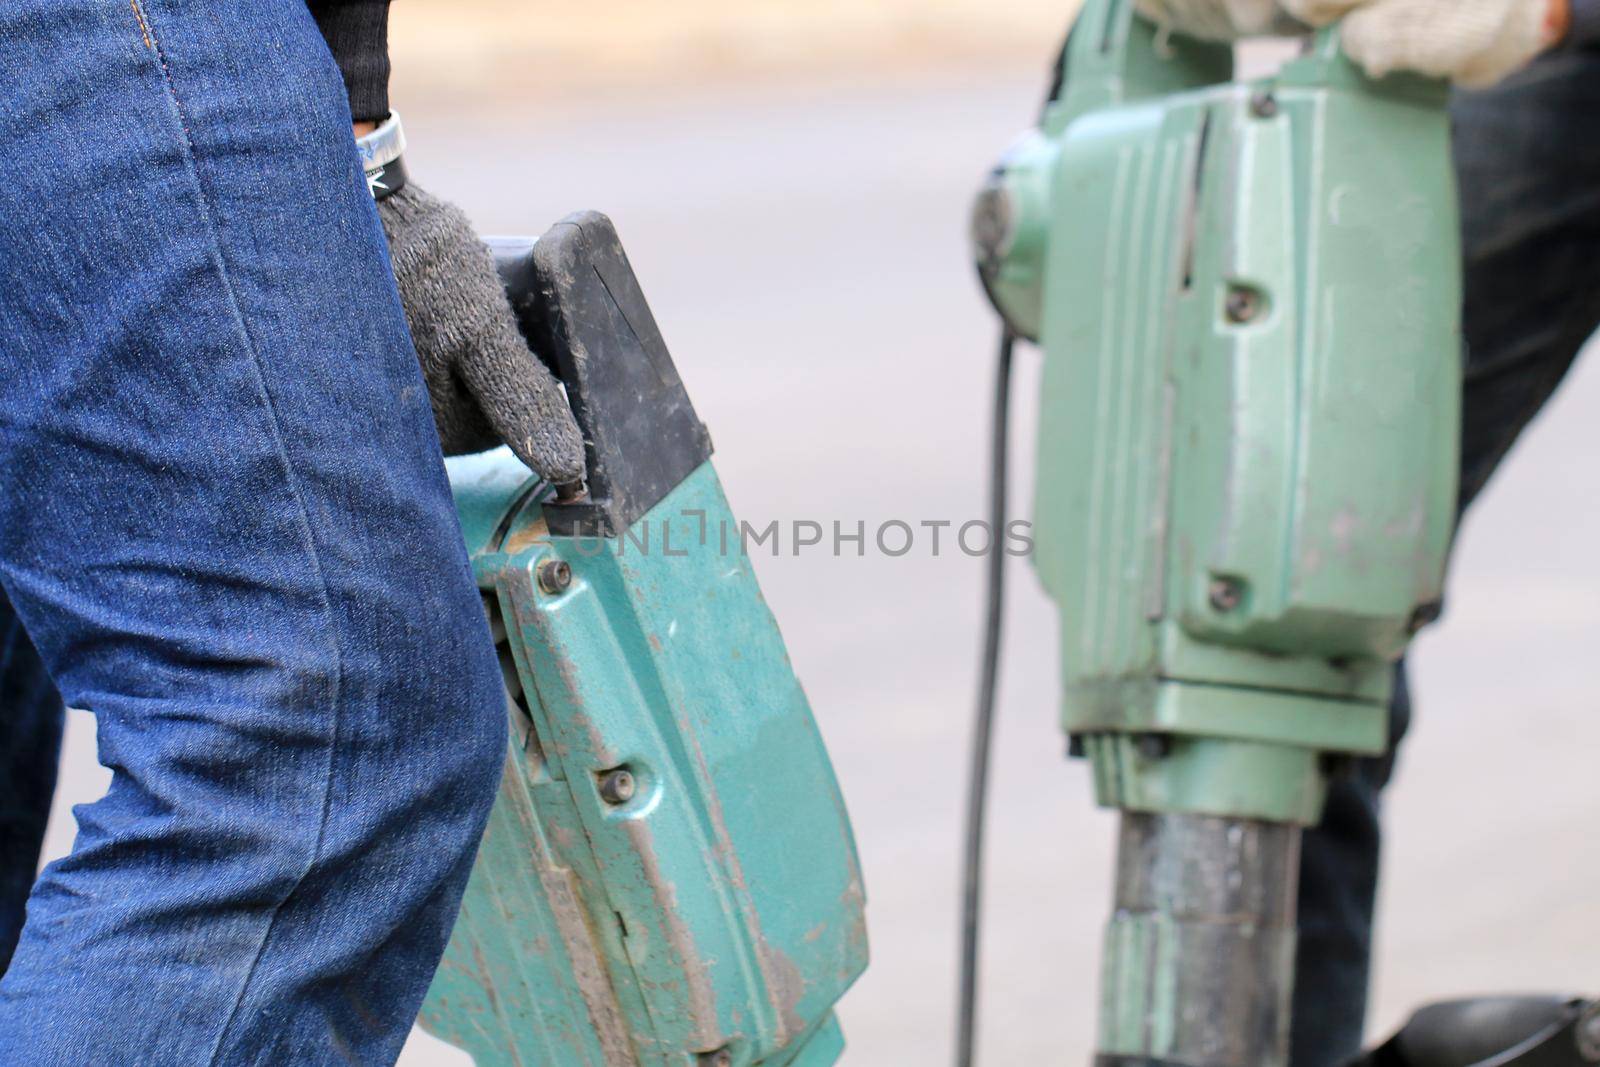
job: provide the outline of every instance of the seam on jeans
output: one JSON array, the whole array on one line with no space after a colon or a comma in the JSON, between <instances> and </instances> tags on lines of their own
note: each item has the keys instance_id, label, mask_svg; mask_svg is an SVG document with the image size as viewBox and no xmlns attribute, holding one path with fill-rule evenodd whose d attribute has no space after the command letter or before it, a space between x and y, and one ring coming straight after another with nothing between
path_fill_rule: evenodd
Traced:
<instances>
[{"instance_id":1,"label":"seam on jeans","mask_svg":"<svg viewBox=\"0 0 1600 1067\"><path fill-rule=\"evenodd\" d=\"M254 371L255 381L270 427L274 447L296 510L296 518L319 590L320 607L328 625L333 662L327 694L333 718L321 810L318 820L316 839L305 867L285 895L275 904L252 960L206 1062L215 1067L287 900L294 896L321 856L332 798L333 765L342 728L343 650L334 632L332 598L310 523L309 512L283 442L283 436L262 365L261 351L251 332L228 269L226 257L200 173L186 115L158 37L138 0L129 0L159 66L163 84L182 143L184 163L192 183L197 208L210 237L216 273Z\"/></svg>"},{"instance_id":2,"label":"seam on jeans","mask_svg":"<svg viewBox=\"0 0 1600 1067\"><path fill-rule=\"evenodd\" d=\"M149 50L155 52L156 48L145 16L138 0L130 0L130 4L138 22L144 43Z\"/></svg>"}]
</instances>

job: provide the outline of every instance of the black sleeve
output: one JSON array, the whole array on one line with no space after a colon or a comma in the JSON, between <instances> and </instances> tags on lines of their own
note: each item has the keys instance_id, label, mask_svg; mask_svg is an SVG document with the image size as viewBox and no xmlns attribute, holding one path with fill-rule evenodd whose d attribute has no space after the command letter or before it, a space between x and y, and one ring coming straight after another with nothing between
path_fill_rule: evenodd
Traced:
<instances>
[{"instance_id":1,"label":"black sleeve","mask_svg":"<svg viewBox=\"0 0 1600 1067\"><path fill-rule=\"evenodd\" d=\"M308 5L341 71L347 89L353 122L380 122L389 115L388 86L390 71L387 35L389 0L307 0Z\"/></svg>"},{"instance_id":2,"label":"black sleeve","mask_svg":"<svg viewBox=\"0 0 1600 1067\"><path fill-rule=\"evenodd\" d=\"M1567 42L1568 47L1585 48L1600 46L1600 0L1571 0L1571 21Z\"/></svg>"}]
</instances>

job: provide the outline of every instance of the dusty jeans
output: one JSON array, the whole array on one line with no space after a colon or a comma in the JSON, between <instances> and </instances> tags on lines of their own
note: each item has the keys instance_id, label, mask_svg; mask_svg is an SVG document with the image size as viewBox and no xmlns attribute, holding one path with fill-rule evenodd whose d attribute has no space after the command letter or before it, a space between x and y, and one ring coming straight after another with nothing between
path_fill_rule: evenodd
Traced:
<instances>
[{"instance_id":1,"label":"dusty jeans","mask_svg":"<svg viewBox=\"0 0 1600 1067\"><path fill-rule=\"evenodd\" d=\"M1479 494L1518 437L1558 386L1600 319L1600 51L1575 51L1548 56L1494 90L1458 94L1453 106L1466 264L1464 330L1467 345L1461 502L1463 512ZM1385 759L1364 761L1334 787L1323 823L1305 838L1300 897L1301 947L1295 995L1294 1067L1330 1067L1348 1060L1360 1046L1370 965L1374 901L1379 863L1381 793L1394 767L1394 750ZM1392 713L1392 740L1398 745L1411 719L1403 668Z\"/></svg>"}]
</instances>

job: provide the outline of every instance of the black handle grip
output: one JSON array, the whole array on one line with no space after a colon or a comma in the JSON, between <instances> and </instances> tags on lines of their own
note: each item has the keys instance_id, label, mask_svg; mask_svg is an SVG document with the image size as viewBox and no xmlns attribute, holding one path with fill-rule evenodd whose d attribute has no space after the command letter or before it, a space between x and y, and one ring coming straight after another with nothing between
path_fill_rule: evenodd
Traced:
<instances>
[{"instance_id":1,"label":"black handle grip","mask_svg":"<svg viewBox=\"0 0 1600 1067\"><path fill-rule=\"evenodd\" d=\"M546 503L544 510L552 535L617 537L707 460L713 451L709 434L697 416L611 221L602 213L587 211L566 216L535 242L519 239L489 241L524 335L564 385L587 447L588 498L570 503Z\"/></svg>"}]
</instances>

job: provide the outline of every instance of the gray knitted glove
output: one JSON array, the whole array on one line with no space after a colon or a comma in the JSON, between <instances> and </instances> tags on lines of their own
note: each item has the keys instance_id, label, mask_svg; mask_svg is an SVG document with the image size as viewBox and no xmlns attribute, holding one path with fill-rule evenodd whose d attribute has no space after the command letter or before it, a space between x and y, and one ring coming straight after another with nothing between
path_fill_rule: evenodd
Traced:
<instances>
[{"instance_id":1,"label":"gray knitted glove","mask_svg":"<svg viewBox=\"0 0 1600 1067\"><path fill-rule=\"evenodd\" d=\"M430 395L442 448L446 455L474 453L505 443L529 467L555 485L579 482L584 474L584 449L580 431L556 380L529 347L520 332L487 247L477 238L463 210L410 184L378 202L379 215L388 238L396 281Z\"/></svg>"}]
</instances>

